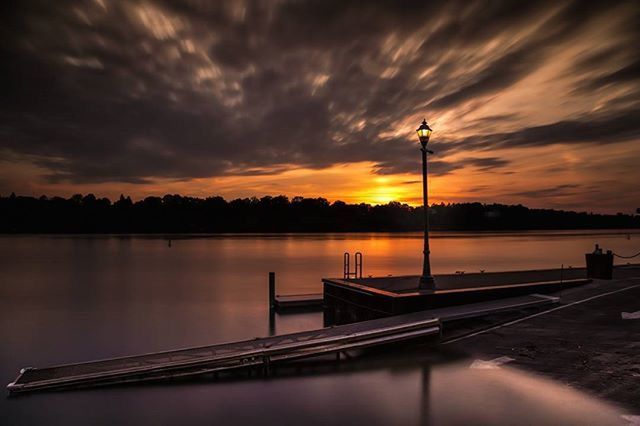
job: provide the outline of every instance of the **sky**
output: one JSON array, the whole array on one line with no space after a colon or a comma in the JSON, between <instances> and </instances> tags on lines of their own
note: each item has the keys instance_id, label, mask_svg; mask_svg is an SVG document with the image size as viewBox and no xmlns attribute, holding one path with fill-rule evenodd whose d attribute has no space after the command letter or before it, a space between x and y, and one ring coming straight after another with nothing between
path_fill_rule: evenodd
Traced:
<instances>
[{"instance_id":1,"label":"sky","mask_svg":"<svg viewBox=\"0 0 640 426\"><path fill-rule=\"evenodd\" d=\"M78 193L117 198L122 192L135 198L172 193L201 197L220 195L229 198L285 194L378 204L394 200L415 205L421 204L421 161L416 129L425 117L434 131L430 142L429 179L430 202L493 202L584 211L632 213L640 204L640 2L582 1L249 1L149 0L107 1L2 1L0 17L0 194L67 196Z\"/></svg>"}]
</instances>

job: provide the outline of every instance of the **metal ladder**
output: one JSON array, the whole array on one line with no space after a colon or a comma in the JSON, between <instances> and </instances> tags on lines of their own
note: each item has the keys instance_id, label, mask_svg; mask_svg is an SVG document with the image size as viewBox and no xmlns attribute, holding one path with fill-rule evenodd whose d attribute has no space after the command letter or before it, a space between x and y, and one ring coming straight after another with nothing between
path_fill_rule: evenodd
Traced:
<instances>
[{"instance_id":1,"label":"metal ladder","mask_svg":"<svg viewBox=\"0 0 640 426\"><path fill-rule=\"evenodd\" d=\"M355 264L353 273L350 268L350 254L346 251L343 256L343 275L344 279L354 278L355 279L362 278L362 269L363 257L361 252L356 252L354 256Z\"/></svg>"}]
</instances>

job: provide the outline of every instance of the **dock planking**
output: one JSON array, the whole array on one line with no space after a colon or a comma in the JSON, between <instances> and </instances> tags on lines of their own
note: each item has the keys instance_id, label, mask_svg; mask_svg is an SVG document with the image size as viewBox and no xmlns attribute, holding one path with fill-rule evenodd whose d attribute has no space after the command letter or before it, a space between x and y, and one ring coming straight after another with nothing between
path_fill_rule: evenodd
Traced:
<instances>
[{"instance_id":1,"label":"dock planking","mask_svg":"<svg viewBox=\"0 0 640 426\"><path fill-rule=\"evenodd\" d=\"M276 311L280 311L290 309L303 309L322 308L324 300L323 294L298 294L296 295L276 295L275 300L274 307Z\"/></svg>"},{"instance_id":2,"label":"dock planking","mask_svg":"<svg viewBox=\"0 0 640 426\"><path fill-rule=\"evenodd\" d=\"M438 334L439 330L438 320L430 317L405 322L402 318L389 318L374 323L332 327L317 330L208 346L190 348L149 354L43 368L27 368L22 370L18 378L8 386L9 393L16 393L40 390L134 382L172 377L179 377L251 367L266 366L272 363L358 348L362 348L414 338Z\"/></svg>"},{"instance_id":3,"label":"dock planking","mask_svg":"<svg viewBox=\"0 0 640 426\"><path fill-rule=\"evenodd\" d=\"M276 276L275 272L269 272L269 305L270 309L279 312L302 310L321 309L324 303L324 294L304 294L282 295L276 295Z\"/></svg>"},{"instance_id":4,"label":"dock planking","mask_svg":"<svg viewBox=\"0 0 640 426\"><path fill-rule=\"evenodd\" d=\"M582 268L555 269L435 275L436 289L423 290L419 288L420 276L400 276L372 277L355 279L333 278L323 278L325 315L333 324L343 324L431 309L482 302L537 293L549 293L588 283L592 280L586 277L586 269Z\"/></svg>"},{"instance_id":5,"label":"dock planking","mask_svg":"<svg viewBox=\"0 0 640 426\"><path fill-rule=\"evenodd\" d=\"M201 375L252 368L258 368L267 371L272 364L365 348L439 336L443 322L485 315L501 311L556 303L557 299L535 295L419 312L309 331L222 344L182 349L141 355L41 368L23 368L17 379L6 388L12 394L131 383Z\"/></svg>"},{"instance_id":6,"label":"dock planking","mask_svg":"<svg viewBox=\"0 0 640 426\"><path fill-rule=\"evenodd\" d=\"M548 294L587 284L592 281L586 268L563 268L516 271L465 273L434 275L436 289L423 290L419 288L420 276L394 276L357 278L324 278L324 314L331 324L342 324L430 309L459 305L536 293L541 294ZM635 274L638 268L638 264L614 265L613 278L618 279Z\"/></svg>"},{"instance_id":7,"label":"dock planking","mask_svg":"<svg viewBox=\"0 0 640 426\"><path fill-rule=\"evenodd\" d=\"M418 289L420 276L395 276L339 279L323 279L328 300L323 293L309 294L275 295L275 273L270 273L270 291L273 299L271 303L272 308L280 313L302 310L320 309L327 305L331 305L336 296L335 286L339 286L359 295L367 293L371 296L385 298L398 299L398 305L407 302L411 303L411 298L420 301L406 309L398 309L385 313L389 315L399 314L441 306L445 306L448 300L458 299L460 303L472 303L473 301L486 300L496 296L508 297L551 289L556 290L561 287L587 283L585 268L568 268L562 269L455 274L444 274L434 275L439 289L423 291ZM328 289L326 283L331 284ZM488 296L483 298L483 294Z\"/></svg>"}]
</instances>

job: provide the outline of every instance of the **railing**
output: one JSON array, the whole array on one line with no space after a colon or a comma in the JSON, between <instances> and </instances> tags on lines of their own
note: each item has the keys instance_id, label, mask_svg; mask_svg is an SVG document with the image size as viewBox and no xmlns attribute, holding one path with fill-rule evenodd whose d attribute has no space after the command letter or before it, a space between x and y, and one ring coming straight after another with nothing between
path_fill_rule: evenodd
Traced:
<instances>
[{"instance_id":1,"label":"railing","mask_svg":"<svg viewBox=\"0 0 640 426\"><path fill-rule=\"evenodd\" d=\"M354 271L351 271L350 264L350 254L346 251L343 256L343 275L344 279L354 278L355 279L362 278L362 274L363 256L361 252L356 252L354 256L355 263L354 267Z\"/></svg>"}]
</instances>

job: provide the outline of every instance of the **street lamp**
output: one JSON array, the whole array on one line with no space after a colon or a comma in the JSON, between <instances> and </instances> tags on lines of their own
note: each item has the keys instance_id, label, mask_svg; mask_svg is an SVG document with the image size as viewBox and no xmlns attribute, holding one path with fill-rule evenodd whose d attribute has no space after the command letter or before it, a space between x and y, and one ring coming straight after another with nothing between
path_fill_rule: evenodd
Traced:
<instances>
[{"instance_id":1,"label":"street lamp","mask_svg":"<svg viewBox=\"0 0 640 426\"><path fill-rule=\"evenodd\" d=\"M427 177L427 154L433 154L433 151L427 149L427 145L431 136L432 130L424 119L417 131L421 146L422 160L423 194L424 216L424 234L423 269L419 286L420 289L435 289L435 284L432 274L431 276L429 238L428 198Z\"/></svg>"}]
</instances>

